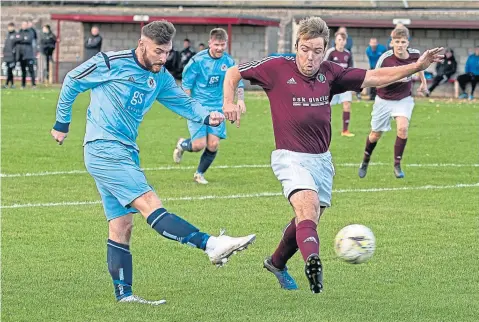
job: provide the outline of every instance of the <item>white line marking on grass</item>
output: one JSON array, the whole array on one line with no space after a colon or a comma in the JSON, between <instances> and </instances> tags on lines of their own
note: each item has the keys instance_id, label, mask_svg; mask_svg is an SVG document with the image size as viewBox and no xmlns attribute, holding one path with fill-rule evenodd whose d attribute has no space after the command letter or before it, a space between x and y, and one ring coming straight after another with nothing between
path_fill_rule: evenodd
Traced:
<instances>
[{"instance_id":1,"label":"white line marking on grass","mask_svg":"<svg viewBox=\"0 0 479 322\"><path fill-rule=\"evenodd\" d=\"M479 183L472 184L461 184L437 186L431 185L412 187L369 188L353 189L341 189L333 190L333 193L353 193L376 192L399 191L426 190L452 189L463 188L479 187ZM282 196L282 193L276 192L263 192L259 193L226 195L227 196L216 195L194 196L180 197L162 198L163 201L194 201L216 199L233 199L254 198L273 197ZM0 209L29 208L38 207L74 206L93 205L101 204L101 201L75 201L73 202L40 203L15 204L11 205L4 205L0 206Z\"/></svg>"},{"instance_id":2,"label":"white line marking on grass","mask_svg":"<svg viewBox=\"0 0 479 322\"><path fill-rule=\"evenodd\" d=\"M4 173L0 174L0 178L29 177L47 176L64 175L87 174L86 170L71 170L69 171L46 171L30 173ZM421 167L425 168L432 167L479 167L479 164L464 164L442 163L434 163L432 164L404 164L403 168L412 167ZM253 168L270 168L270 164L245 164L241 165L223 165L210 167L214 169L230 169ZM165 166L161 167L142 168L145 171L159 171L182 170L192 170L196 169L196 166ZM359 167L359 163L340 163L335 165L335 167ZM377 163L371 162L370 166L392 166L392 163L377 162Z\"/></svg>"}]
</instances>

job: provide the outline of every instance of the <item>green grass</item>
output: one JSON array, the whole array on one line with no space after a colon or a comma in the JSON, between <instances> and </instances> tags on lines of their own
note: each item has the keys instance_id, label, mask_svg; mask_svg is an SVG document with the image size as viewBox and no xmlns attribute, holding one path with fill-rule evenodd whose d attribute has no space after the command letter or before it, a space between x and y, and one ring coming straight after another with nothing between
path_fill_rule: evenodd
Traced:
<instances>
[{"instance_id":1,"label":"green grass","mask_svg":"<svg viewBox=\"0 0 479 322\"><path fill-rule=\"evenodd\" d=\"M479 310L479 292L478 187L444 189L333 193L333 207L327 211L320 224L322 257L325 268L325 293L313 296L308 290L301 257L296 255L288 265L300 285L299 292L281 291L275 279L262 269L262 259L274 250L280 238L282 229L292 216L292 211L283 196L273 197L187 201L165 201L166 207L208 232L217 233L224 226L232 236L257 232L257 242L245 252L235 255L225 268L215 269L201 252L161 238L137 216L132 241L135 293L150 299L165 298L169 303L158 308L116 304L113 299L111 282L106 265L106 249L107 227L100 204L90 205L2 209L2 321L350 321L476 321ZM390 188L474 184L478 182L479 167L470 166L478 163L479 143L478 129L479 103L419 100L415 110L404 160L405 180L394 179L391 165L395 133L389 133L380 141L372 160L386 165L371 166L367 179L357 178L357 167L343 165L360 161L369 127L371 102L353 102L351 130L357 135L353 138L340 138L341 110L338 106L333 109L333 136L331 148L336 166L335 189ZM49 131L53 125L58 89L43 89L35 91L2 91L2 174L83 170L82 143L88 94L80 96L74 106L71 132L64 146L60 147L50 138ZM162 198L214 195L221 196L267 192L279 193L282 189L269 168L213 169L207 175L209 186L197 186L192 181L193 170L179 168L165 171L146 171L147 177ZM274 145L268 102L264 96L250 93L247 97L248 112L240 129L228 125L229 140L223 141L215 165L267 164ZM2 207L14 204L95 201L99 199L93 180L86 174L2 178ZM178 137L187 135L186 122L156 104L140 129L139 143L143 167L152 168L172 165L172 149ZM377 237L377 250L371 262L361 265L350 265L336 259L332 245L334 234L349 223L361 223L371 228ZM187 154L181 167L197 165L200 154ZM468 164L464 167L426 166L438 163Z\"/></svg>"}]
</instances>

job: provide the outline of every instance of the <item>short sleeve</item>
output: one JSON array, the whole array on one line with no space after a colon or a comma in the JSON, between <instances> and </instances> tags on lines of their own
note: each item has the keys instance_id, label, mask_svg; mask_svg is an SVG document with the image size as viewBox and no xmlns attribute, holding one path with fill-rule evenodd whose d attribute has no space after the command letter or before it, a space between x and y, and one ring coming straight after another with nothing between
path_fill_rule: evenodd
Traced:
<instances>
[{"instance_id":1,"label":"short sleeve","mask_svg":"<svg viewBox=\"0 0 479 322\"><path fill-rule=\"evenodd\" d=\"M283 59L285 58L281 57L276 57L270 56L258 61L253 61L241 64L237 67L243 79L249 80L254 85L258 85L267 90L271 89L274 85L274 81L277 70Z\"/></svg>"},{"instance_id":2,"label":"short sleeve","mask_svg":"<svg viewBox=\"0 0 479 322\"><path fill-rule=\"evenodd\" d=\"M331 89L332 95L349 91L360 91L366 75L367 70L356 68L348 68L346 69L335 63L330 63L330 70L333 75L334 79L331 84Z\"/></svg>"}]
</instances>

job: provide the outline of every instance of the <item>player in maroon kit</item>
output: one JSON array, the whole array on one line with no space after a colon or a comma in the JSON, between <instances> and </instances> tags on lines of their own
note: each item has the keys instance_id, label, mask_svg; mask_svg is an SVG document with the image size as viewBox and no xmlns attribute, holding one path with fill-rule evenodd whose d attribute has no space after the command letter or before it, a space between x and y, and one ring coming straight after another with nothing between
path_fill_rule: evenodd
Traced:
<instances>
[{"instance_id":1,"label":"player in maroon kit","mask_svg":"<svg viewBox=\"0 0 479 322\"><path fill-rule=\"evenodd\" d=\"M348 35L344 33L338 32L335 35L335 46L327 50L325 55L324 60L335 62L344 68L354 67L353 65L353 61L351 52L345 48L346 43ZM347 137L352 137L355 135L349 131L349 127L351 111L352 97L352 91L348 91L343 93L334 95L330 103L331 106L339 104L343 104L343 127L341 135Z\"/></svg>"},{"instance_id":2,"label":"player in maroon kit","mask_svg":"<svg viewBox=\"0 0 479 322\"><path fill-rule=\"evenodd\" d=\"M375 147L383 132L391 130L390 122L394 117L397 127L397 136L394 148L394 173L397 178L403 178L404 174L400 165L403 153L406 145L409 125L414 106L414 100L411 95L412 91L412 78L409 76L394 82L378 87L377 94L373 107L371 123L371 131L367 139L363 160L360 166L358 174L361 179L366 176L371 155ZM409 32L406 27L402 26L393 30L391 35L392 39L391 43L393 48L382 55L379 59L376 68L402 66L416 62L420 57L420 52L415 49L408 48L409 44ZM421 83L418 92L424 94L428 94L427 83L423 71L419 72Z\"/></svg>"},{"instance_id":3,"label":"player in maroon kit","mask_svg":"<svg viewBox=\"0 0 479 322\"><path fill-rule=\"evenodd\" d=\"M323 286L323 270L319 255L319 240L317 230L319 219L325 208L330 206L334 171L329 147L331 136L331 109L329 103L331 96L348 91L357 91L367 87L374 87L394 82L426 68L432 63L441 60L443 56L439 54L442 47L427 51L416 63L405 66L370 70L351 68L346 69L335 63L323 60L329 39L329 30L325 22L316 16L300 21L296 39L297 57L269 57L229 68L225 76L224 85L224 104L223 109L225 116L239 127L241 114L239 107L233 103L235 90L239 81L243 78L261 86L265 90L270 102L276 147L271 156L271 163L273 171L282 184L284 194L294 208L295 216L287 226L279 245L273 255L265 259L264 267L275 275L284 289L297 289L296 283L287 271L286 263L295 253L299 249L305 262L305 273L313 293L321 293Z\"/></svg>"}]
</instances>

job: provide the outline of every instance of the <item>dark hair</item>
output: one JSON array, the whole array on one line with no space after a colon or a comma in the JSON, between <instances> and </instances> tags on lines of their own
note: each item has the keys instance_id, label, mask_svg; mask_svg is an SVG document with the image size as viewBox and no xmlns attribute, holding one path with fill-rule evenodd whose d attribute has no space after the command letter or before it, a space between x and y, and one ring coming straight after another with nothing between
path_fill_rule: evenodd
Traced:
<instances>
[{"instance_id":1,"label":"dark hair","mask_svg":"<svg viewBox=\"0 0 479 322\"><path fill-rule=\"evenodd\" d=\"M205 44L203 43L201 43L197 46L201 46L205 47Z\"/></svg>"},{"instance_id":2,"label":"dark hair","mask_svg":"<svg viewBox=\"0 0 479 322\"><path fill-rule=\"evenodd\" d=\"M144 36L150 39L156 43L156 44L161 45L169 43L173 38L176 33L176 30L172 23L165 20L161 20L157 21L154 21L144 26L141 31L142 36Z\"/></svg>"},{"instance_id":3,"label":"dark hair","mask_svg":"<svg viewBox=\"0 0 479 322\"><path fill-rule=\"evenodd\" d=\"M183 40L187 42L190 43L190 40L187 38L186 38Z\"/></svg>"},{"instance_id":4,"label":"dark hair","mask_svg":"<svg viewBox=\"0 0 479 322\"><path fill-rule=\"evenodd\" d=\"M10 22L9 24L8 22L8 27L13 27L16 25L12 22Z\"/></svg>"},{"instance_id":5,"label":"dark hair","mask_svg":"<svg viewBox=\"0 0 479 322\"><path fill-rule=\"evenodd\" d=\"M227 32L222 28L215 28L210 31L210 39L213 39L221 41L226 41L228 37Z\"/></svg>"},{"instance_id":6,"label":"dark hair","mask_svg":"<svg viewBox=\"0 0 479 322\"><path fill-rule=\"evenodd\" d=\"M47 30L50 32L51 32L51 28L50 25L47 24L42 27L49 29Z\"/></svg>"}]
</instances>

